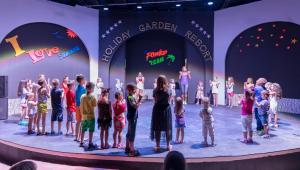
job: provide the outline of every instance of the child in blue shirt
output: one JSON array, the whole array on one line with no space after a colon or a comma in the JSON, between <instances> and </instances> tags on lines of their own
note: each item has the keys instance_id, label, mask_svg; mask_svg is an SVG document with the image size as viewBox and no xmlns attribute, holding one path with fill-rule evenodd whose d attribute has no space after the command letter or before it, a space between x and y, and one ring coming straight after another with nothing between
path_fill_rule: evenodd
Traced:
<instances>
[{"instance_id":1,"label":"child in blue shirt","mask_svg":"<svg viewBox=\"0 0 300 170\"><path fill-rule=\"evenodd\" d=\"M261 137L265 138L269 138L269 134L268 119L268 112L270 108L270 104L268 99L269 97L269 92L267 90L263 90L261 93L262 99L260 102L256 101L256 106L257 104L259 118L263 127L263 129L264 135Z\"/></svg>"}]
</instances>

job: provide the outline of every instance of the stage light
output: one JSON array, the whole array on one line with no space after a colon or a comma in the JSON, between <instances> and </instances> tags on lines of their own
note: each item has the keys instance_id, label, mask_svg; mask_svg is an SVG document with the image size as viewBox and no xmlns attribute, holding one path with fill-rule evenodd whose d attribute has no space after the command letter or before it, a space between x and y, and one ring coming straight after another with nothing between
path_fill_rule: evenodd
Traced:
<instances>
[{"instance_id":1,"label":"stage light","mask_svg":"<svg viewBox=\"0 0 300 170\"><path fill-rule=\"evenodd\" d=\"M210 6L214 4L214 2L210 1L206 4L208 4Z\"/></svg>"},{"instance_id":2,"label":"stage light","mask_svg":"<svg viewBox=\"0 0 300 170\"><path fill-rule=\"evenodd\" d=\"M103 9L104 11L108 11L110 9L108 7L104 7Z\"/></svg>"},{"instance_id":3,"label":"stage light","mask_svg":"<svg viewBox=\"0 0 300 170\"><path fill-rule=\"evenodd\" d=\"M138 4L137 9L142 9L142 7L143 6L139 5Z\"/></svg>"},{"instance_id":4,"label":"stage light","mask_svg":"<svg viewBox=\"0 0 300 170\"><path fill-rule=\"evenodd\" d=\"M176 7L181 7L181 4L176 4Z\"/></svg>"}]
</instances>

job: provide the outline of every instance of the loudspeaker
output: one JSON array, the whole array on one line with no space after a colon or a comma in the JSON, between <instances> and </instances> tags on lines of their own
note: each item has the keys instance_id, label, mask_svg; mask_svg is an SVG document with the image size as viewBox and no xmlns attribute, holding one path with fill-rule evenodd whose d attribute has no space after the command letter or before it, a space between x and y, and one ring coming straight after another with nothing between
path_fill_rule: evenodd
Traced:
<instances>
[{"instance_id":1,"label":"loudspeaker","mask_svg":"<svg viewBox=\"0 0 300 170\"><path fill-rule=\"evenodd\" d=\"M8 96L8 76L0 76L0 98L7 98Z\"/></svg>"},{"instance_id":2,"label":"loudspeaker","mask_svg":"<svg viewBox=\"0 0 300 170\"><path fill-rule=\"evenodd\" d=\"M6 120L8 117L8 98L0 98L0 120Z\"/></svg>"}]
</instances>

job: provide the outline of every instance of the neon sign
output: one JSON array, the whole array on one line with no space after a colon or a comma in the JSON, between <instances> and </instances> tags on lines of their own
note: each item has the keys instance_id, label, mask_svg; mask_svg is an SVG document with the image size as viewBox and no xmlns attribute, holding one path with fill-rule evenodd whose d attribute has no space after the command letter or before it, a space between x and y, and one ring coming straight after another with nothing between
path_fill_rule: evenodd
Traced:
<instances>
[{"instance_id":1,"label":"neon sign","mask_svg":"<svg viewBox=\"0 0 300 170\"><path fill-rule=\"evenodd\" d=\"M172 54L168 54L168 50L164 50L160 49L158 51L148 52L146 54L146 61L151 65L156 65L162 63L166 61L168 62L168 66L169 65L174 62L176 57Z\"/></svg>"}]
</instances>

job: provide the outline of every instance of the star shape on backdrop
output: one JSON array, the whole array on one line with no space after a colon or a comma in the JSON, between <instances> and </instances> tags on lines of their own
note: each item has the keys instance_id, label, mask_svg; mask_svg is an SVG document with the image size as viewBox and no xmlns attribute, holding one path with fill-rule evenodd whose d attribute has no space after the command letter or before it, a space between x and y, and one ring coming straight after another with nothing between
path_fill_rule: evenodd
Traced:
<instances>
[{"instance_id":1,"label":"star shape on backdrop","mask_svg":"<svg viewBox=\"0 0 300 170\"><path fill-rule=\"evenodd\" d=\"M274 23L270 23L272 24L264 24L254 27L254 31L244 32L240 35L239 36L239 41L236 46L236 48L238 48L240 53L245 52L244 46L248 48L246 49L251 49L251 47L258 48L260 48L266 43L271 45L270 48L272 48L272 44L273 44L273 48L274 47L288 50L295 49L292 47L298 44L298 40L295 36L293 32L289 31L287 27L285 25L281 25L281 24L277 25Z\"/></svg>"}]
</instances>

